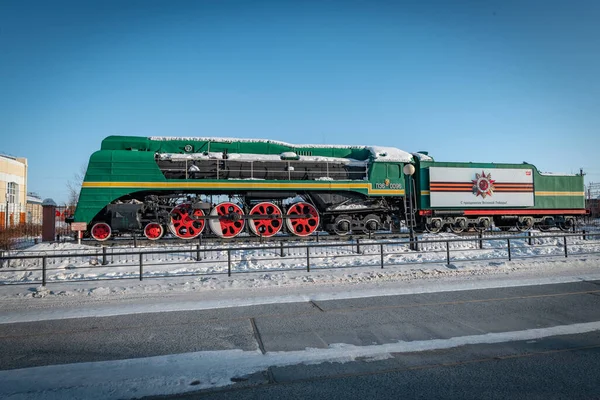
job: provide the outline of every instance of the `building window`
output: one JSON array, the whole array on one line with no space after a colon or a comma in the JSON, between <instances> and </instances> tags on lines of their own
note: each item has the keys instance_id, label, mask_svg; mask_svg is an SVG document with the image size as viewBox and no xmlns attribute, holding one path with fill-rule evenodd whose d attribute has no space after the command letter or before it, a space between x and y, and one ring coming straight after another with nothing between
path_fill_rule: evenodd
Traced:
<instances>
[{"instance_id":1,"label":"building window","mask_svg":"<svg viewBox=\"0 0 600 400\"><path fill-rule=\"evenodd\" d=\"M7 185L7 202L13 204L18 203L18 184L14 182L8 182Z\"/></svg>"}]
</instances>

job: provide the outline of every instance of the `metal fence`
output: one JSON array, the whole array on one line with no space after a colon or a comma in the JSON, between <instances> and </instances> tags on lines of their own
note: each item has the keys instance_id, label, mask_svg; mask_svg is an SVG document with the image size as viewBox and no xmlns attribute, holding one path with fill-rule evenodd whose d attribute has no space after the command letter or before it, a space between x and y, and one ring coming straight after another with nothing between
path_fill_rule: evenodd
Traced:
<instances>
[{"instance_id":1,"label":"metal fence","mask_svg":"<svg viewBox=\"0 0 600 400\"><path fill-rule=\"evenodd\" d=\"M41 240L43 217L43 210L40 204L27 204L25 207L18 204L8 204L8 214L3 211L7 209L6 205L0 204L0 219L4 218L0 224L0 250L21 249L34 244ZM72 215L73 208L65 205L56 207L54 217L56 241L63 241L71 239L71 233L70 224L66 223L65 219Z\"/></svg>"},{"instance_id":2,"label":"metal fence","mask_svg":"<svg viewBox=\"0 0 600 400\"><path fill-rule=\"evenodd\" d=\"M444 238L411 242L394 240L387 241L371 240L343 243L313 243L291 244L282 242L277 245L222 247L194 245L169 249L98 248L84 251L79 249L20 252L8 255L4 252L0 257L0 285L24 285L56 283L124 279L140 279L193 276L228 275L251 272L306 271L360 267L384 268L392 266L430 264L445 264L451 268L453 262L491 261L496 260L513 261L518 259L548 257L568 257L578 255L600 253L600 233L582 233L546 234L480 238Z\"/></svg>"},{"instance_id":3,"label":"metal fence","mask_svg":"<svg viewBox=\"0 0 600 400\"><path fill-rule=\"evenodd\" d=\"M5 249L18 248L26 245L41 235L42 217L42 208L40 204L14 204L8 203L6 204L0 204L0 249Z\"/></svg>"},{"instance_id":4,"label":"metal fence","mask_svg":"<svg viewBox=\"0 0 600 400\"><path fill-rule=\"evenodd\" d=\"M64 206L57 206L55 210L55 226L57 241L60 241L68 236L70 238L72 234L70 223L67 223L66 220L74 215L74 207L70 206L62 205Z\"/></svg>"}]
</instances>

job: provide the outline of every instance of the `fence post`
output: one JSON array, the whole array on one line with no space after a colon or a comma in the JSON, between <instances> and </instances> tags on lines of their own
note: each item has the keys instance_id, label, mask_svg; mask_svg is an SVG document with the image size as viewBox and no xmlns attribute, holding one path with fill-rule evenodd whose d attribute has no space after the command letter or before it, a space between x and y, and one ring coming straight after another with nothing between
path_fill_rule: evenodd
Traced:
<instances>
[{"instance_id":1,"label":"fence post","mask_svg":"<svg viewBox=\"0 0 600 400\"><path fill-rule=\"evenodd\" d=\"M102 265L107 265L108 263L107 259L107 255L106 253L107 251L105 246L103 246L102 249Z\"/></svg>"},{"instance_id":2,"label":"fence post","mask_svg":"<svg viewBox=\"0 0 600 400\"><path fill-rule=\"evenodd\" d=\"M582 239L585 240L586 240L586 231L584 230L582 230L583 234Z\"/></svg>"},{"instance_id":3,"label":"fence post","mask_svg":"<svg viewBox=\"0 0 600 400\"><path fill-rule=\"evenodd\" d=\"M137 235L134 234L133 237L134 244L134 248L137 248Z\"/></svg>"},{"instance_id":4,"label":"fence post","mask_svg":"<svg viewBox=\"0 0 600 400\"><path fill-rule=\"evenodd\" d=\"M282 240L280 243L280 257L284 257L285 256L284 251L284 244Z\"/></svg>"},{"instance_id":5,"label":"fence post","mask_svg":"<svg viewBox=\"0 0 600 400\"><path fill-rule=\"evenodd\" d=\"M139 280L142 281L143 279L143 254L141 253L139 253Z\"/></svg>"},{"instance_id":6,"label":"fence post","mask_svg":"<svg viewBox=\"0 0 600 400\"><path fill-rule=\"evenodd\" d=\"M4 266L4 258L3 260L4 255L4 251L0 250L0 268L3 268Z\"/></svg>"},{"instance_id":7,"label":"fence post","mask_svg":"<svg viewBox=\"0 0 600 400\"><path fill-rule=\"evenodd\" d=\"M316 234L316 241L318 244L319 240L319 231L317 231Z\"/></svg>"},{"instance_id":8,"label":"fence post","mask_svg":"<svg viewBox=\"0 0 600 400\"><path fill-rule=\"evenodd\" d=\"M306 252L307 268L307 272L310 272L310 248L308 245L306 248Z\"/></svg>"},{"instance_id":9,"label":"fence post","mask_svg":"<svg viewBox=\"0 0 600 400\"><path fill-rule=\"evenodd\" d=\"M200 233L200 235L198 237L198 245L201 246L202 244L202 233Z\"/></svg>"},{"instance_id":10,"label":"fence post","mask_svg":"<svg viewBox=\"0 0 600 400\"><path fill-rule=\"evenodd\" d=\"M483 232L481 231L478 232L479 242L479 249L483 249L483 242L482 240L483 236Z\"/></svg>"},{"instance_id":11,"label":"fence post","mask_svg":"<svg viewBox=\"0 0 600 400\"><path fill-rule=\"evenodd\" d=\"M414 239L414 251L419 251L419 249L418 236L415 236Z\"/></svg>"},{"instance_id":12,"label":"fence post","mask_svg":"<svg viewBox=\"0 0 600 400\"><path fill-rule=\"evenodd\" d=\"M566 258L568 257L567 242L567 237L565 236L563 236L564 247L564 251L565 257Z\"/></svg>"},{"instance_id":13,"label":"fence post","mask_svg":"<svg viewBox=\"0 0 600 400\"><path fill-rule=\"evenodd\" d=\"M227 249L228 267L228 277L231 277L231 249Z\"/></svg>"},{"instance_id":14,"label":"fence post","mask_svg":"<svg viewBox=\"0 0 600 400\"><path fill-rule=\"evenodd\" d=\"M360 246L360 238L358 238L356 239L357 247L357 254L360 254L361 253Z\"/></svg>"},{"instance_id":15,"label":"fence post","mask_svg":"<svg viewBox=\"0 0 600 400\"><path fill-rule=\"evenodd\" d=\"M380 247L381 264L381 269L384 269L384 258L383 245L381 242Z\"/></svg>"},{"instance_id":16,"label":"fence post","mask_svg":"<svg viewBox=\"0 0 600 400\"><path fill-rule=\"evenodd\" d=\"M509 261L512 261L511 252L510 238L507 238L507 242L508 256Z\"/></svg>"},{"instance_id":17,"label":"fence post","mask_svg":"<svg viewBox=\"0 0 600 400\"><path fill-rule=\"evenodd\" d=\"M46 262L47 264L46 256L43 256L42 259L42 286L46 286Z\"/></svg>"},{"instance_id":18,"label":"fence post","mask_svg":"<svg viewBox=\"0 0 600 400\"><path fill-rule=\"evenodd\" d=\"M196 261L200 261L201 260L200 255L200 246L198 243L196 246Z\"/></svg>"},{"instance_id":19,"label":"fence post","mask_svg":"<svg viewBox=\"0 0 600 400\"><path fill-rule=\"evenodd\" d=\"M530 230L526 233L528 233L528 242L529 246L532 246L532 235Z\"/></svg>"},{"instance_id":20,"label":"fence post","mask_svg":"<svg viewBox=\"0 0 600 400\"><path fill-rule=\"evenodd\" d=\"M450 256L449 241L446 241L446 245L447 259L447 265L450 265Z\"/></svg>"}]
</instances>

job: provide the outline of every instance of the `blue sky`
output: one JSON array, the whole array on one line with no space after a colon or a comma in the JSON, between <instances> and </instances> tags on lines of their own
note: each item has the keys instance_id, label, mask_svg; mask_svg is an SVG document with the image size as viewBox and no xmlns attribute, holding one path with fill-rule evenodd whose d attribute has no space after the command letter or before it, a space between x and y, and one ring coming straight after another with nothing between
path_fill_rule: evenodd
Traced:
<instances>
[{"instance_id":1,"label":"blue sky","mask_svg":"<svg viewBox=\"0 0 600 400\"><path fill-rule=\"evenodd\" d=\"M66 184L99 146L103 137L113 134L145 136L223 136L276 139L296 143L391 145L408 151L427 150L439 161L532 162L542 171L577 172L583 166L587 182L600 182L599 134L600 122L600 1L593 1L358 1L117 1L39 2L3 0L0 4L0 152L29 158L29 190L63 203L67 198Z\"/></svg>"}]
</instances>

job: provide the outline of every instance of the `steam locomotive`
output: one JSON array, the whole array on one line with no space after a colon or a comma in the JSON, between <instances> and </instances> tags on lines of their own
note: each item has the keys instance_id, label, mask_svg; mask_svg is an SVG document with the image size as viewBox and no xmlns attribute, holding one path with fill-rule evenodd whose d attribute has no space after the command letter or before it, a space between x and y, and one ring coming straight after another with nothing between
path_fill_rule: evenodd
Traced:
<instances>
[{"instance_id":1,"label":"steam locomotive","mask_svg":"<svg viewBox=\"0 0 600 400\"><path fill-rule=\"evenodd\" d=\"M177 238L188 240L203 235L232 238L244 232L268 238L278 234L308 236L321 229L336 236L396 229L403 223L412 226L418 231L439 232L446 229L457 233L471 229L484 230L494 225L501 229L571 229L578 216L586 214L583 174L565 175L540 173L531 163L513 164L437 162L425 152L410 153L391 147L327 145L297 145L271 140L191 137L187 138L110 136L102 141L100 150L91 154L73 221L85 223L90 236L100 242L125 233L142 234L151 241L159 239L168 232Z\"/></svg>"}]
</instances>

